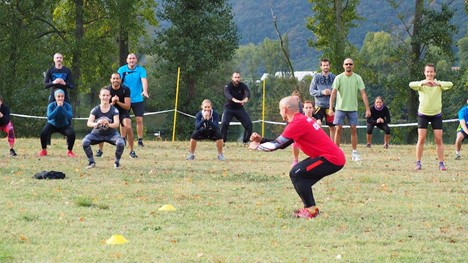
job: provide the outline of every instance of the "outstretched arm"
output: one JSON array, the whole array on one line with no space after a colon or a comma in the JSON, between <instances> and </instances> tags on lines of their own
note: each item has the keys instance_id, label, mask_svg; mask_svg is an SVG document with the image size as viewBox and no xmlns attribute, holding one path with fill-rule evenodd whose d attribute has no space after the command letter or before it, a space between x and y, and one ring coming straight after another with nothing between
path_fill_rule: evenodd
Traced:
<instances>
[{"instance_id":1,"label":"outstretched arm","mask_svg":"<svg viewBox=\"0 0 468 263\"><path fill-rule=\"evenodd\" d=\"M258 134L257 133L253 133L251 137L251 139L256 147L257 150L268 152L274 151L278 149L283 149L287 147L295 141L293 140L285 137L281 135L276 138L277 139L271 140L263 138Z\"/></svg>"}]
</instances>

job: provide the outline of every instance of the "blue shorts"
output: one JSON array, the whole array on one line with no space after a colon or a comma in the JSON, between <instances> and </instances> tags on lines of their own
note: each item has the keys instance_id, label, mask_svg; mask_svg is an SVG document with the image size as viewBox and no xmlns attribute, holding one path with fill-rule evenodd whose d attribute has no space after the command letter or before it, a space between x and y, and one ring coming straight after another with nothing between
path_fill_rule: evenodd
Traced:
<instances>
[{"instance_id":1,"label":"blue shorts","mask_svg":"<svg viewBox=\"0 0 468 263\"><path fill-rule=\"evenodd\" d=\"M353 126L357 126L358 124L358 112L356 111L346 111L336 110L335 113L335 117L333 123L333 124L338 125L344 125L344 122L345 116L348 120L349 125Z\"/></svg>"}]
</instances>

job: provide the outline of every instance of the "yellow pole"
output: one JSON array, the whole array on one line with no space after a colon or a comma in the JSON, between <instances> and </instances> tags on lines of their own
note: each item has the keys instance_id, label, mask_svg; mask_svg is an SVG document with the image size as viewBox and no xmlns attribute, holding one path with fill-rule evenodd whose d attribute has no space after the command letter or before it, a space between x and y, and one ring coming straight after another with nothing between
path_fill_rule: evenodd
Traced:
<instances>
[{"instance_id":1,"label":"yellow pole","mask_svg":"<svg viewBox=\"0 0 468 263\"><path fill-rule=\"evenodd\" d=\"M262 108L262 137L264 136L265 122L265 102L266 86L266 79L264 79L263 82L263 88Z\"/></svg>"},{"instance_id":2,"label":"yellow pole","mask_svg":"<svg viewBox=\"0 0 468 263\"><path fill-rule=\"evenodd\" d=\"M180 78L180 67L178 67L177 79L176 90L175 104L174 115L173 133L172 136L172 141L173 143L175 139L176 125L178 101L179 84Z\"/></svg>"}]
</instances>

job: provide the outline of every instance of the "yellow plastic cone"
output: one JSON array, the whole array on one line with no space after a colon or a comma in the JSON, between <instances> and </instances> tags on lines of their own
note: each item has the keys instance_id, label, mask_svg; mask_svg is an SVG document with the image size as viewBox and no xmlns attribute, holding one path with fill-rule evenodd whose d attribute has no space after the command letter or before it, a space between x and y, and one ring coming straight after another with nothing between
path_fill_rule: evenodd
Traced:
<instances>
[{"instance_id":1,"label":"yellow plastic cone","mask_svg":"<svg viewBox=\"0 0 468 263\"><path fill-rule=\"evenodd\" d=\"M106 244L112 245L119 244L123 244L129 242L126 238L121 235L112 235L106 242Z\"/></svg>"},{"instance_id":2,"label":"yellow plastic cone","mask_svg":"<svg viewBox=\"0 0 468 263\"><path fill-rule=\"evenodd\" d=\"M167 205L163 205L160 209L159 207L159 211L176 211L176 208L170 204L165 204Z\"/></svg>"}]
</instances>

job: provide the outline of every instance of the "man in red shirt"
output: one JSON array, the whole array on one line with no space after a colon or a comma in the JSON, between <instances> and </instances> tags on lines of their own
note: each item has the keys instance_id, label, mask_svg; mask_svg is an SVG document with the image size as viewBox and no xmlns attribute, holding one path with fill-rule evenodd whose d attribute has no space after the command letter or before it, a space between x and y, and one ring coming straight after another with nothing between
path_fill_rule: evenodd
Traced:
<instances>
[{"instance_id":1,"label":"man in red shirt","mask_svg":"<svg viewBox=\"0 0 468 263\"><path fill-rule=\"evenodd\" d=\"M288 124L282 134L274 140L270 140L263 138L257 133L252 133L250 148L268 152L283 149L295 142L299 147L308 157L291 168L290 177L293 184L305 207L295 211L295 216L308 219L316 217L319 213L319 209L316 206L312 190L312 186L324 177L334 173L342 169L346 162L345 156L343 152L326 134L314 120L308 118L299 112L299 105L297 100L291 96L282 99L279 104L280 113L283 118Z\"/></svg>"}]
</instances>

